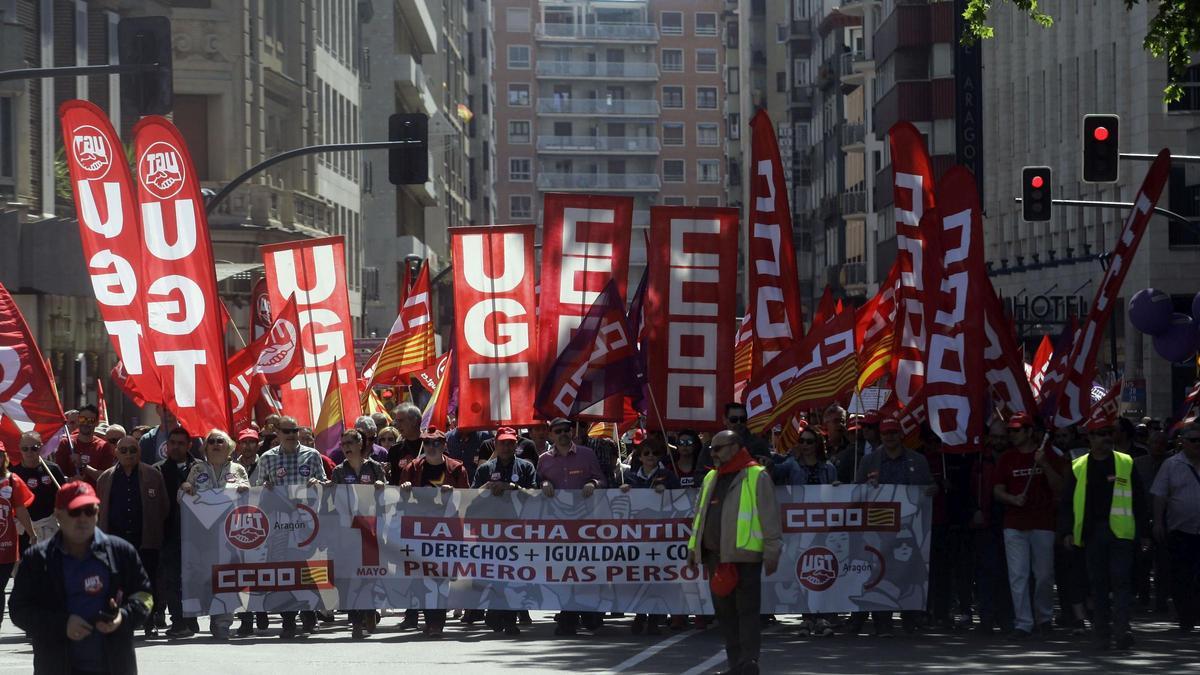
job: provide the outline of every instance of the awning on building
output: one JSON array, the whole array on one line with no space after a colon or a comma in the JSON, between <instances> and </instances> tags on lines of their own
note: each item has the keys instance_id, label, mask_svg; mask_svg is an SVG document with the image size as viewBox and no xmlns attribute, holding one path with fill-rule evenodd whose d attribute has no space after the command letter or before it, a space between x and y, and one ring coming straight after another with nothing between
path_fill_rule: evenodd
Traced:
<instances>
[{"instance_id":1,"label":"awning on building","mask_svg":"<svg viewBox=\"0 0 1200 675\"><path fill-rule=\"evenodd\" d=\"M259 262L251 263L239 263L217 262L215 265L217 283L237 275L251 272L264 268L263 263Z\"/></svg>"}]
</instances>

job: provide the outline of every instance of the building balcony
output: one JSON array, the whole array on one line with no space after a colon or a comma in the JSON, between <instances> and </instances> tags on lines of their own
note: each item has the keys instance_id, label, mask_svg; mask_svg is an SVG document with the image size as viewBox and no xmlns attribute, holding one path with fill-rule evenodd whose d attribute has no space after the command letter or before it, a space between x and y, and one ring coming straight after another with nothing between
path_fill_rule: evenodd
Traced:
<instances>
[{"instance_id":1,"label":"building balcony","mask_svg":"<svg viewBox=\"0 0 1200 675\"><path fill-rule=\"evenodd\" d=\"M866 265L862 262L848 262L842 264L839 276L839 280L843 288L850 289L856 287L864 286L867 282Z\"/></svg>"},{"instance_id":2,"label":"building balcony","mask_svg":"<svg viewBox=\"0 0 1200 675\"><path fill-rule=\"evenodd\" d=\"M559 153L574 154L581 152L635 154L658 154L661 148L660 140L656 137L608 136L539 136L537 140L537 151L549 154Z\"/></svg>"},{"instance_id":3,"label":"building balcony","mask_svg":"<svg viewBox=\"0 0 1200 675\"><path fill-rule=\"evenodd\" d=\"M857 149L861 150L865 140L865 126L861 123L846 123L841 126L841 147L845 150Z\"/></svg>"},{"instance_id":4,"label":"building balcony","mask_svg":"<svg viewBox=\"0 0 1200 675\"><path fill-rule=\"evenodd\" d=\"M591 24L557 23L548 24L542 23L537 25L535 34L539 40L550 41L613 41L627 43L656 43L659 39L659 32L656 24L619 23L595 23Z\"/></svg>"},{"instance_id":5,"label":"building balcony","mask_svg":"<svg viewBox=\"0 0 1200 675\"><path fill-rule=\"evenodd\" d=\"M397 93L407 110L414 111L422 111L431 116L437 115L437 104L428 85L428 81L420 63L415 60L411 55L402 54L394 57L392 73L397 86Z\"/></svg>"},{"instance_id":6,"label":"building balcony","mask_svg":"<svg viewBox=\"0 0 1200 675\"><path fill-rule=\"evenodd\" d=\"M414 41L421 53L436 53L438 46L439 30L435 25L428 8L428 0L396 0L395 7L403 19L403 24L408 27Z\"/></svg>"},{"instance_id":7,"label":"building balcony","mask_svg":"<svg viewBox=\"0 0 1200 675\"><path fill-rule=\"evenodd\" d=\"M659 68L657 63L637 62L633 63L613 62L539 61L536 68L536 76L540 78L587 78L641 80L659 80Z\"/></svg>"},{"instance_id":8,"label":"building balcony","mask_svg":"<svg viewBox=\"0 0 1200 675\"><path fill-rule=\"evenodd\" d=\"M645 117L657 117L660 113L660 103L656 100L624 99L586 99L540 98L537 101L537 113L547 115L620 116Z\"/></svg>"},{"instance_id":9,"label":"building balcony","mask_svg":"<svg viewBox=\"0 0 1200 675\"><path fill-rule=\"evenodd\" d=\"M865 217L867 213L867 198L866 193L861 184L855 188L849 191L843 192L838 196L838 202L839 210L843 218L851 218L860 219Z\"/></svg>"},{"instance_id":10,"label":"building balcony","mask_svg":"<svg viewBox=\"0 0 1200 675\"><path fill-rule=\"evenodd\" d=\"M813 100L813 91L811 86L800 86L794 85L791 89L790 102L793 107L804 108L811 108Z\"/></svg>"},{"instance_id":11,"label":"building balcony","mask_svg":"<svg viewBox=\"0 0 1200 675\"><path fill-rule=\"evenodd\" d=\"M661 177L655 173L633 173L621 174L599 173L539 173L537 177L537 186L540 191L554 190L579 191L593 190L657 192L661 189Z\"/></svg>"}]
</instances>

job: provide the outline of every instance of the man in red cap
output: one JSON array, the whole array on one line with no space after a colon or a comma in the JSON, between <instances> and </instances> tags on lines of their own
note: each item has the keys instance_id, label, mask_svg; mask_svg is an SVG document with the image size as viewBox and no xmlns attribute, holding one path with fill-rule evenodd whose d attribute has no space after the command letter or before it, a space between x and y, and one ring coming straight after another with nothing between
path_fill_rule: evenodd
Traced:
<instances>
[{"instance_id":1,"label":"man in red cap","mask_svg":"<svg viewBox=\"0 0 1200 675\"><path fill-rule=\"evenodd\" d=\"M1009 639L1020 640L1028 639L1036 628L1046 635L1053 628L1054 596L1055 506L1063 484L1063 477L1068 471L1064 461L1053 450L1046 447L1045 439L1035 431L1033 418L1023 412L1017 412L1007 422L1012 450L1000 456L993 477L993 497L1004 505L1003 533L1010 589L1014 612L1014 626ZM1029 593L1031 573L1033 578L1033 597Z\"/></svg>"},{"instance_id":2,"label":"man in red cap","mask_svg":"<svg viewBox=\"0 0 1200 675\"><path fill-rule=\"evenodd\" d=\"M64 484L55 497L55 514L61 525L59 533L27 550L19 566L10 601L10 617L32 640L35 673L137 673L132 630L146 621L153 603L150 582L134 547L123 539L106 534L96 527L100 501L91 485L79 480Z\"/></svg>"},{"instance_id":3,"label":"man in red cap","mask_svg":"<svg viewBox=\"0 0 1200 675\"><path fill-rule=\"evenodd\" d=\"M880 420L881 450L863 457L859 464L856 482L867 484L874 488L883 485L910 485L925 486L926 493L932 495L937 489L926 458L921 454L905 448L902 444L902 430L899 421L893 417L887 417ZM879 637L891 637L894 633L892 612L877 612L870 613ZM855 612L848 625L851 634L861 633L866 616L865 612ZM903 612L902 617L906 630L912 630L916 619L908 612Z\"/></svg>"},{"instance_id":4,"label":"man in red cap","mask_svg":"<svg viewBox=\"0 0 1200 675\"><path fill-rule=\"evenodd\" d=\"M436 428L430 427L421 433L422 445L422 454L402 469L399 480L401 489L407 491L415 487L436 487L445 493L457 488L464 489L470 487L464 463L445 454L446 444L446 435ZM426 625L423 633L430 637L439 637L443 634L447 613L446 609L424 609ZM416 628L418 620L418 610L410 608L400 626L402 629Z\"/></svg>"},{"instance_id":5,"label":"man in red cap","mask_svg":"<svg viewBox=\"0 0 1200 675\"><path fill-rule=\"evenodd\" d=\"M1124 651L1134 645L1130 629L1130 616L1133 603L1133 565L1138 540L1147 548L1149 544L1148 513L1142 486L1131 456L1114 450L1117 411L1114 406L1096 405L1084 426L1090 447L1089 453L1074 460L1063 490L1058 522L1058 532L1067 547L1075 546L1083 549L1093 606L1093 643L1097 649L1106 650L1113 646Z\"/></svg>"}]
</instances>

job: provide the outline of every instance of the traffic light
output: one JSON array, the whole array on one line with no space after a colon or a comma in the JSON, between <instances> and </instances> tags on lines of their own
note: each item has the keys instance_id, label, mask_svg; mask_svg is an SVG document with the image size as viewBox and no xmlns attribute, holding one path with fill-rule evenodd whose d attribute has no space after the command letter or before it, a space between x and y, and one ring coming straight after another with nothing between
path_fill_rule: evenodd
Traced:
<instances>
[{"instance_id":1,"label":"traffic light","mask_svg":"<svg viewBox=\"0 0 1200 675\"><path fill-rule=\"evenodd\" d=\"M400 113L389 116L389 141L408 141L408 144L389 149L389 181L394 185L424 184L429 178L428 127L429 119L427 115L420 113Z\"/></svg>"},{"instance_id":2,"label":"traffic light","mask_svg":"<svg viewBox=\"0 0 1200 675\"><path fill-rule=\"evenodd\" d=\"M1051 168L1043 166L1037 167L1024 167L1022 171L1022 199L1023 219L1027 222L1048 221L1051 217L1052 196L1051 183Z\"/></svg>"},{"instance_id":3,"label":"traffic light","mask_svg":"<svg viewBox=\"0 0 1200 675\"><path fill-rule=\"evenodd\" d=\"M118 28L118 44L119 60L122 65L151 65L158 64L156 68L121 74L120 83L122 109L134 111L139 115L166 114L171 112L173 105L173 86L171 32L170 20L164 16L121 18Z\"/></svg>"},{"instance_id":4,"label":"traffic light","mask_svg":"<svg viewBox=\"0 0 1200 675\"><path fill-rule=\"evenodd\" d=\"M1084 116L1083 125L1083 183L1117 183L1119 172L1119 115L1089 114Z\"/></svg>"}]
</instances>

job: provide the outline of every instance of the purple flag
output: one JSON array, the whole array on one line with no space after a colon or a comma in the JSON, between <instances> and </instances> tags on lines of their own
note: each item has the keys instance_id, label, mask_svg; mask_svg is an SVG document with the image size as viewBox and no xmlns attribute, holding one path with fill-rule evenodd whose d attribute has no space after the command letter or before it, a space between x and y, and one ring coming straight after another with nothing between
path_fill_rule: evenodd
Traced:
<instances>
[{"instance_id":1,"label":"purple flag","mask_svg":"<svg viewBox=\"0 0 1200 675\"><path fill-rule=\"evenodd\" d=\"M614 280L610 280L594 302L570 341L549 370L538 393L535 405L540 415L546 419L558 417L572 417L592 406L618 394L639 395L645 379L644 369L633 333L626 318L623 302Z\"/></svg>"}]
</instances>

